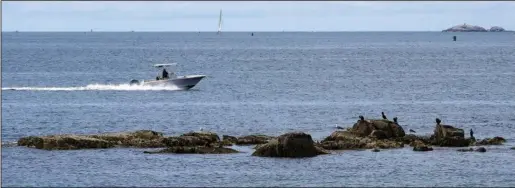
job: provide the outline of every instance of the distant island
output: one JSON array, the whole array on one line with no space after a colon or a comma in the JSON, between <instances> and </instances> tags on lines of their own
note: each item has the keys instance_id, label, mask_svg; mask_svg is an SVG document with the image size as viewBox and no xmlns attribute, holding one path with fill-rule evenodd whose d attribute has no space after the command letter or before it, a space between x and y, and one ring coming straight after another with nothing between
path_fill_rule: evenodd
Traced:
<instances>
[{"instance_id":1,"label":"distant island","mask_svg":"<svg viewBox=\"0 0 515 188\"><path fill-rule=\"evenodd\" d=\"M482 27L474 25L470 25L465 23L461 25L457 25L447 29L441 31L444 32L506 32L509 30L505 30L504 28L498 26L494 26L489 29L488 30Z\"/></svg>"}]
</instances>

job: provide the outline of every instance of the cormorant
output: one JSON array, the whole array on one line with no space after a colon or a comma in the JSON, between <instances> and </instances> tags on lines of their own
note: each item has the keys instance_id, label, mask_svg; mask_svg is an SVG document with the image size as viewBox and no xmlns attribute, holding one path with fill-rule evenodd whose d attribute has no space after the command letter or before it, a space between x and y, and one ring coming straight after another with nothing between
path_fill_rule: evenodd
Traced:
<instances>
[{"instance_id":1,"label":"cormorant","mask_svg":"<svg viewBox=\"0 0 515 188\"><path fill-rule=\"evenodd\" d=\"M474 134L473 130L471 128L470 130L470 137L473 138L474 138L473 134Z\"/></svg>"},{"instance_id":2,"label":"cormorant","mask_svg":"<svg viewBox=\"0 0 515 188\"><path fill-rule=\"evenodd\" d=\"M397 119L397 117L394 117L393 119L394 123L398 124Z\"/></svg>"},{"instance_id":3,"label":"cormorant","mask_svg":"<svg viewBox=\"0 0 515 188\"><path fill-rule=\"evenodd\" d=\"M384 119L388 119L387 118L384 113L385 112L380 113L382 114L382 118Z\"/></svg>"},{"instance_id":4,"label":"cormorant","mask_svg":"<svg viewBox=\"0 0 515 188\"><path fill-rule=\"evenodd\" d=\"M436 118L436 121L437 125L440 125L441 121L439 118Z\"/></svg>"},{"instance_id":5,"label":"cormorant","mask_svg":"<svg viewBox=\"0 0 515 188\"><path fill-rule=\"evenodd\" d=\"M364 117L360 115L359 117L361 121L364 121Z\"/></svg>"}]
</instances>

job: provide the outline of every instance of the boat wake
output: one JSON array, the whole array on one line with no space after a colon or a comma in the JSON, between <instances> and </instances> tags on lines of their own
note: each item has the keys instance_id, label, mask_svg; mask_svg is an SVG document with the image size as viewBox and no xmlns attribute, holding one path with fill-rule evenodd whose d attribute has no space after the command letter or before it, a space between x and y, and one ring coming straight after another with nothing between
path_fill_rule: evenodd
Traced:
<instances>
[{"instance_id":1,"label":"boat wake","mask_svg":"<svg viewBox=\"0 0 515 188\"><path fill-rule=\"evenodd\" d=\"M181 90L180 88L172 85L160 86L143 86L139 85L119 84L90 84L90 85L79 87L10 87L2 88L2 90L13 90L36 91L81 91L94 90L117 91L140 91L149 90L168 91L172 91Z\"/></svg>"}]
</instances>

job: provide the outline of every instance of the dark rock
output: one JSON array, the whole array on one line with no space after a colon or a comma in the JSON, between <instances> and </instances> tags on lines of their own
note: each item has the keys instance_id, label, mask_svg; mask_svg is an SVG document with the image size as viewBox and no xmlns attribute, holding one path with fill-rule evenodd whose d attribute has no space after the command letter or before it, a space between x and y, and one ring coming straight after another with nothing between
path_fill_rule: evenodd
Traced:
<instances>
[{"instance_id":1,"label":"dark rock","mask_svg":"<svg viewBox=\"0 0 515 188\"><path fill-rule=\"evenodd\" d=\"M252 155L254 156L267 157L286 157L290 158L313 157L322 154L328 154L329 152L315 146L313 141L311 135L305 133L299 132L294 132L292 133L287 133L280 136L276 139L274 139L265 144L260 145Z\"/></svg>"},{"instance_id":2,"label":"dark rock","mask_svg":"<svg viewBox=\"0 0 515 188\"><path fill-rule=\"evenodd\" d=\"M386 139L388 138L385 132L380 130L373 130L369 136L372 138L381 139Z\"/></svg>"},{"instance_id":3,"label":"dark rock","mask_svg":"<svg viewBox=\"0 0 515 188\"><path fill-rule=\"evenodd\" d=\"M515 150L515 147L512 147L509 149L514 150Z\"/></svg>"},{"instance_id":4,"label":"dark rock","mask_svg":"<svg viewBox=\"0 0 515 188\"><path fill-rule=\"evenodd\" d=\"M162 150L156 151L145 151L144 153L154 154L159 153L166 153L185 154L223 154L238 153L238 151L231 148L217 147L212 147L196 146L192 147L184 146L173 146L175 147L170 147Z\"/></svg>"},{"instance_id":5,"label":"dark rock","mask_svg":"<svg viewBox=\"0 0 515 188\"><path fill-rule=\"evenodd\" d=\"M477 148L475 151L480 152L486 152L486 148L482 147Z\"/></svg>"},{"instance_id":6,"label":"dark rock","mask_svg":"<svg viewBox=\"0 0 515 188\"><path fill-rule=\"evenodd\" d=\"M435 128L434 133L431 137L432 141L432 145L437 145L443 147L466 147L470 145L471 141L472 140L466 139L464 137L464 130L448 125L437 124Z\"/></svg>"},{"instance_id":7,"label":"dark rock","mask_svg":"<svg viewBox=\"0 0 515 188\"><path fill-rule=\"evenodd\" d=\"M486 152L486 148L482 147L479 147L474 150L473 148L463 149L459 149L456 151L463 152L474 152L472 151L481 152Z\"/></svg>"},{"instance_id":8,"label":"dark rock","mask_svg":"<svg viewBox=\"0 0 515 188\"><path fill-rule=\"evenodd\" d=\"M378 152L381 151L377 148L375 148L370 151L374 152Z\"/></svg>"},{"instance_id":9,"label":"dark rock","mask_svg":"<svg viewBox=\"0 0 515 188\"><path fill-rule=\"evenodd\" d=\"M433 148L429 146L425 145L415 145L417 146L413 147L413 151L433 151Z\"/></svg>"},{"instance_id":10,"label":"dark rock","mask_svg":"<svg viewBox=\"0 0 515 188\"><path fill-rule=\"evenodd\" d=\"M118 146L127 147L151 148L165 147L163 142L164 136L163 138L163 133L150 130L139 130L134 132L129 132L111 133L95 135L90 135L90 137L108 141L113 142Z\"/></svg>"}]
</instances>

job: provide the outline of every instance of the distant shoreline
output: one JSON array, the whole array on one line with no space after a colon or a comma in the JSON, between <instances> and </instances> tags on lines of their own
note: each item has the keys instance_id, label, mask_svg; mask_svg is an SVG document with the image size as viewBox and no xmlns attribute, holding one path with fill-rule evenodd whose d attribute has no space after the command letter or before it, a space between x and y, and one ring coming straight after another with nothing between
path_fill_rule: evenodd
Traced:
<instances>
[{"instance_id":1,"label":"distant shoreline","mask_svg":"<svg viewBox=\"0 0 515 188\"><path fill-rule=\"evenodd\" d=\"M284 33L340 33L383 33L388 32L393 33L398 33L402 32L409 33L440 33L443 31L225 31L221 33ZM217 33L217 31L96 31L92 32L88 31L2 31L2 33ZM513 32L515 31L507 31L509 30L500 33ZM484 32L487 33L499 33L497 32Z\"/></svg>"}]
</instances>

